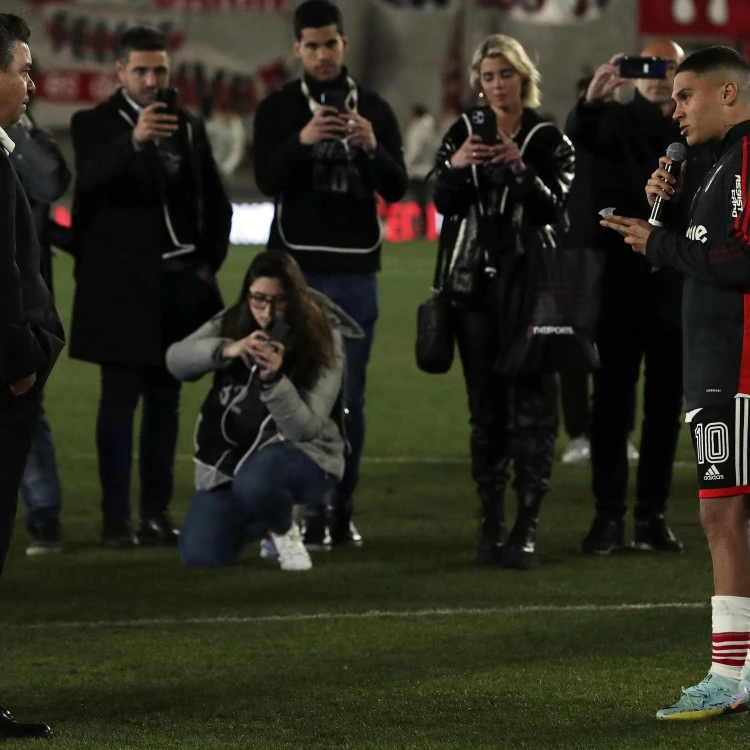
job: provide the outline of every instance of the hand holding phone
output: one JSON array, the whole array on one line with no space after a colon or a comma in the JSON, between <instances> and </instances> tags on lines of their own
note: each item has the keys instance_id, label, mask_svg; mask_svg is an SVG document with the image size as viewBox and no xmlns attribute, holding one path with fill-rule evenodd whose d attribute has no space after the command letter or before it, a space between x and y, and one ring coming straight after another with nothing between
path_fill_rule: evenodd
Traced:
<instances>
[{"instance_id":1,"label":"hand holding phone","mask_svg":"<svg viewBox=\"0 0 750 750\"><path fill-rule=\"evenodd\" d=\"M166 111L167 102L156 100L140 112L136 125L133 131L133 139L138 143L142 144L148 141L160 138L169 138L178 131L178 122L176 102L176 97L174 103L174 111L170 113ZM157 89L157 92L170 90ZM171 100L172 96L166 97Z\"/></svg>"}]
</instances>

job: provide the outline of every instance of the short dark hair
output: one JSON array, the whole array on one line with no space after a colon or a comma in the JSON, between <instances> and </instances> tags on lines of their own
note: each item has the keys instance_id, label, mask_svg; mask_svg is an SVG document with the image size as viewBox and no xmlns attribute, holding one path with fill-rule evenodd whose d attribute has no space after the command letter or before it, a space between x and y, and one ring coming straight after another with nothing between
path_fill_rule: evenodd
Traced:
<instances>
[{"instance_id":1,"label":"short dark hair","mask_svg":"<svg viewBox=\"0 0 750 750\"><path fill-rule=\"evenodd\" d=\"M21 17L15 14L9 13L0 13L0 70L8 71L13 61L15 55L14 48L14 44L16 41L28 44L31 34L31 29L28 23Z\"/></svg>"},{"instance_id":2,"label":"short dark hair","mask_svg":"<svg viewBox=\"0 0 750 750\"><path fill-rule=\"evenodd\" d=\"M127 61L132 51L165 51L167 48L167 43L166 36L159 29L149 26L133 26L123 32L118 41L118 59L125 62Z\"/></svg>"},{"instance_id":3,"label":"short dark hair","mask_svg":"<svg viewBox=\"0 0 750 750\"><path fill-rule=\"evenodd\" d=\"M293 24L296 41L301 41L303 29L308 28L321 28L331 25L336 25L339 33L344 34L343 17L339 8L330 0L307 0L298 6L294 14Z\"/></svg>"},{"instance_id":4,"label":"short dark hair","mask_svg":"<svg viewBox=\"0 0 750 750\"><path fill-rule=\"evenodd\" d=\"M686 58L677 68L676 73L685 72L692 72L699 75L726 69L750 75L750 66L736 50L725 46L712 46L695 53Z\"/></svg>"}]
</instances>

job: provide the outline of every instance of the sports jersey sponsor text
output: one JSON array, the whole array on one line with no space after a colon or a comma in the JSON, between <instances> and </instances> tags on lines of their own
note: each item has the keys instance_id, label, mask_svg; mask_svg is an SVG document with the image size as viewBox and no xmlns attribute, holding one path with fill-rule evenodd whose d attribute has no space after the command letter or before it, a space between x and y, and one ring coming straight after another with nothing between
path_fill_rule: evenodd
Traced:
<instances>
[{"instance_id":1,"label":"sports jersey sponsor text","mask_svg":"<svg viewBox=\"0 0 750 750\"><path fill-rule=\"evenodd\" d=\"M737 174L735 177L735 188L731 191L732 213L732 217L736 218L741 214L743 201L741 176Z\"/></svg>"},{"instance_id":2,"label":"sports jersey sponsor text","mask_svg":"<svg viewBox=\"0 0 750 750\"><path fill-rule=\"evenodd\" d=\"M695 226L691 225L688 229L686 233L687 238L694 241L699 241L705 244L707 240L707 232L706 228L702 225L697 225Z\"/></svg>"}]
</instances>

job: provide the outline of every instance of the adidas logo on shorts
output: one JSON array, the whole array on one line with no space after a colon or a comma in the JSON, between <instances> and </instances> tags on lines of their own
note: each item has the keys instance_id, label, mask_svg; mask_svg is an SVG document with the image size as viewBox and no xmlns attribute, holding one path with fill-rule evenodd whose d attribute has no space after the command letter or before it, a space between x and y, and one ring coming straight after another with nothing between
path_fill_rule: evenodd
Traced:
<instances>
[{"instance_id":1,"label":"adidas logo on shorts","mask_svg":"<svg viewBox=\"0 0 750 750\"><path fill-rule=\"evenodd\" d=\"M724 480L724 475L720 473L716 466L712 464L711 466L704 476L704 481Z\"/></svg>"}]
</instances>

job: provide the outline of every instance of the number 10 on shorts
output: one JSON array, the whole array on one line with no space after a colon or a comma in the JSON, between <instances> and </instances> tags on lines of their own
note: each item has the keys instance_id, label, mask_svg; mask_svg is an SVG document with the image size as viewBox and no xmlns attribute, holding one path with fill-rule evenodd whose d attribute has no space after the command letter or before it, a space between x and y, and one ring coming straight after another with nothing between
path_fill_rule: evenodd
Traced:
<instances>
[{"instance_id":1,"label":"number 10 on shorts","mask_svg":"<svg viewBox=\"0 0 750 750\"><path fill-rule=\"evenodd\" d=\"M698 464L711 463L723 463L729 459L729 430L727 424L720 422L714 422L706 424L699 424L695 426L696 453Z\"/></svg>"}]
</instances>

